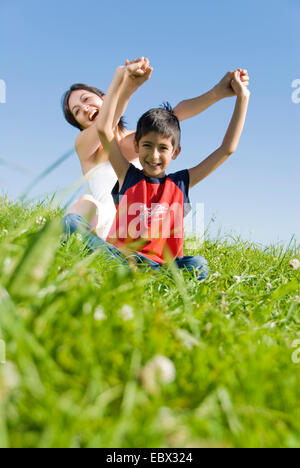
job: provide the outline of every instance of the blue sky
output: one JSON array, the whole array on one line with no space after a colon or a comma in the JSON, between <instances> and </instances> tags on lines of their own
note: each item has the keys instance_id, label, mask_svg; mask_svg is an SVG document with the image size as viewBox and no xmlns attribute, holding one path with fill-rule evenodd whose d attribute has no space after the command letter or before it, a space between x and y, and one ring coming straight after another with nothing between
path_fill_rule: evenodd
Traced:
<instances>
[{"instance_id":1,"label":"blue sky","mask_svg":"<svg viewBox=\"0 0 300 468\"><path fill-rule=\"evenodd\" d=\"M280 241L287 243L293 234L300 240L299 193L299 119L300 105L292 102L292 80L300 78L298 22L300 10L298 2L291 0L273 0L245 2L219 0L208 2L191 1L179 2L169 0L145 2L138 1L116 2L92 0L86 3L77 0L44 2L36 1L0 0L0 78L6 82L6 104L0 104L0 157L19 167L18 171L14 168L0 166L0 191L15 200L36 176L73 146L77 132L64 121L60 106L61 95L74 82L84 82L107 90L116 67L126 60L143 55L149 57L154 68L152 78L133 98L126 113L127 128L134 129L138 118L144 111L167 100L174 106L181 100L197 96L211 88L228 70L239 67L248 69L251 79L251 98L245 129L237 152L221 167L191 191L191 201L205 203L205 222L213 236L220 229L223 234L231 232L260 243L267 244ZM193 166L210 154L221 142L231 117L235 99L226 99L202 114L182 124L182 153L170 168L170 172ZM80 165L75 155L34 188L31 196L41 196L68 187L81 176ZM217 217L214 223L209 222L214 213Z\"/></svg>"}]
</instances>

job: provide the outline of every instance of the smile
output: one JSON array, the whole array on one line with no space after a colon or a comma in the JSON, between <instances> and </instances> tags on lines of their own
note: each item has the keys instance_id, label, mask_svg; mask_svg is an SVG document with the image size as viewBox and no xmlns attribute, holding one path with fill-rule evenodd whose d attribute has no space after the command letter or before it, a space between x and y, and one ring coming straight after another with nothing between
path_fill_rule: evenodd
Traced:
<instances>
[{"instance_id":1,"label":"smile","mask_svg":"<svg viewBox=\"0 0 300 468\"><path fill-rule=\"evenodd\" d=\"M152 164L148 162L146 162L146 164L153 168L161 167L162 164L161 163L159 164Z\"/></svg>"},{"instance_id":2,"label":"smile","mask_svg":"<svg viewBox=\"0 0 300 468\"><path fill-rule=\"evenodd\" d=\"M94 121L98 115L99 114L99 110L98 109L94 109L88 116L88 117L90 121Z\"/></svg>"}]
</instances>

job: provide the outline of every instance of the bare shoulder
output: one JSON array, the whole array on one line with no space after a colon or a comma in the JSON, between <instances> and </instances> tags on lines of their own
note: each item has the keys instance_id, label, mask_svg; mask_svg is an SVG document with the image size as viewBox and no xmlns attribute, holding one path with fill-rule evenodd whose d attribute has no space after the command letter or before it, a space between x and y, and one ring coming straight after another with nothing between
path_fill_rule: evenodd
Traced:
<instances>
[{"instance_id":1,"label":"bare shoulder","mask_svg":"<svg viewBox=\"0 0 300 468\"><path fill-rule=\"evenodd\" d=\"M84 140L84 134L85 130L81 132L77 135L75 142L75 145L76 149L79 148Z\"/></svg>"},{"instance_id":2,"label":"bare shoulder","mask_svg":"<svg viewBox=\"0 0 300 468\"><path fill-rule=\"evenodd\" d=\"M98 150L102 148L98 133L94 125L80 132L75 141L75 146L79 159L83 162L87 161L94 157L98 152Z\"/></svg>"},{"instance_id":3,"label":"bare shoulder","mask_svg":"<svg viewBox=\"0 0 300 468\"><path fill-rule=\"evenodd\" d=\"M128 131L128 132L125 136L124 135L120 141L121 145L128 147L131 149L135 148L134 147L134 143L135 137L136 132L134 131Z\"/></svg>"}]
</instances>

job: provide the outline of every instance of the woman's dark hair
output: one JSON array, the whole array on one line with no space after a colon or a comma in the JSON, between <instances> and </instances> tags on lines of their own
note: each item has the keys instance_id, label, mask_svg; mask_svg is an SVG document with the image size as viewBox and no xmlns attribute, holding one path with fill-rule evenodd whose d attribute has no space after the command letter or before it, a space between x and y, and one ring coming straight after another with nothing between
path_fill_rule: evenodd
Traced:
<instances>
[{"instance_id":1,"label":"woman's dark hair","mask_svg":"<svg viewBox=\"0 0 300 468\"><path fill-rule=\"evenodd\" d=\"M172 139L172 144L175 150L180 144L181 133L179 121L176 115L175 115L171 106L168 102L162 104L159 108L155 108L151 109L142 115L138 122L135 137L136 143L138 144L141 138L151 131L156 132L164 136Z\"/></svg>"},{"instance_id":2,"label":"woman's dark hair","mask_svg":"<svg viewBox=\"0 0 300 468\"><path fill-rule=\"evenodd\" d=\"M68 91L66 91L62 98L62 107L65 118L71 125L77 128L81 131L83 130L80 125L75 118L70 109L69 104L69 100L71 95L73 91L84 90L95 94L101 98L106 95L102 91L95 87L93 87L83 84L79 83L77 84L73 84ZM122 116L118 124L118 129L122 132L125 128L125 122Z\"/></svg>"}]
</instances>

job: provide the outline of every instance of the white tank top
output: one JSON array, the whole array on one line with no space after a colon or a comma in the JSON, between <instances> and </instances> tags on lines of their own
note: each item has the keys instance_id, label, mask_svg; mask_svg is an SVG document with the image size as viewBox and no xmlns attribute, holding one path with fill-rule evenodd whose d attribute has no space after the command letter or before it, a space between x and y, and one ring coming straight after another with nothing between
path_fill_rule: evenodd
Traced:
<instances>
[{"instance_id":1,"label":"white tank top","mask_svg":"<svg viewBox=\"0 0 300 468\"><path fill-rule=\"evenodd\" d=\"M111 163L107 161L96 166L88 172L85 176L90 188L93 197L98 207L98 222L96 230L98 236L105 240L107 237L114 220L116 214L116 210L111 192L118 179L112 167ZM141 169L143 168L138 160L132 163L138 168Z\"/></svg>"}]
</instances>

